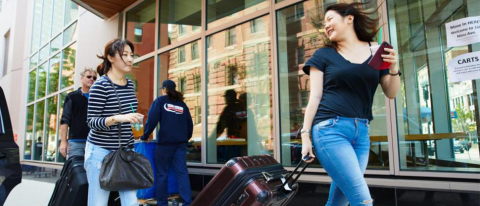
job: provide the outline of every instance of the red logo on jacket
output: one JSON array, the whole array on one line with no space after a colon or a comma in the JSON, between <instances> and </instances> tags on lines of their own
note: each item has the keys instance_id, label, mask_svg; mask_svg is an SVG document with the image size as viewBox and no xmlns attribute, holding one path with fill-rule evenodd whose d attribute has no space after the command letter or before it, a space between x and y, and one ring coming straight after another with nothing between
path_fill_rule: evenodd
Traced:
<instances>
[{"instance_id":1,"label":"red logo on jacket","mask_svg":"<svg viewBox=\"0 0 480 206\"><path fill-rule=\"evenodd\" d=\"M164 103L164 108L167 112L171 112L177 114L183 114L184 108L180 106L175 105L166 103L165 105Z\"/></svg>"}]
</instances>

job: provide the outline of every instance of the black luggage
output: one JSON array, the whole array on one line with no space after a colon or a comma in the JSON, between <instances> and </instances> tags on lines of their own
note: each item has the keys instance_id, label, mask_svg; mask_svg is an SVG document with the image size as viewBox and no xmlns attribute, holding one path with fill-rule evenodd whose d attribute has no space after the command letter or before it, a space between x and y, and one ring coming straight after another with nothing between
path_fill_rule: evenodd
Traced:
<instances>
[{"instance_id":1,"label":"black luggage","mask_svg":"<svg viewBox=\"0 0 480 206\"><path fill-rule=\"evenodd\" d=\"M56 182L54 191L50 200L48 206L87 206L88 198L88 182L85 169L84 168L84 157L80 156L73 156L66 161L64 165L60 174L60 178ZM108 204L108 206L113 206L120 205L120 201L119 197L118 192L111 192Z\"/></svg>"},{"instance_id":2,"label":"black luggage","mask_svg":"<svg viewBox=\"0 0 480 206\"><path fill-rule=\"evenodd\" d=\"M49 206L86 206L88 199L88 183L85 169L84 168L84 158L80 156L74 156L65 162L61 172L60 177L57 181L55 187L54 191L49 203Z\"/></svg>"},{"instance_id":3,"label":"black luggage","mask_svg":"<svg viewBox=\"0 0 480 206\"><path fill-rule=\"evenodd\" d=\"M285 206L294 196L299 188L296 182L305 169L308 165L308 162L296 177L292 179L293 174L299 169L303 161L300 162L294 171L290 174L272 157L268 155L258 155L260 156L239 157L231 158L225 165L193 201L192 206L261 206L266 205L273 206Z\"/></svg>"}]
</instances>

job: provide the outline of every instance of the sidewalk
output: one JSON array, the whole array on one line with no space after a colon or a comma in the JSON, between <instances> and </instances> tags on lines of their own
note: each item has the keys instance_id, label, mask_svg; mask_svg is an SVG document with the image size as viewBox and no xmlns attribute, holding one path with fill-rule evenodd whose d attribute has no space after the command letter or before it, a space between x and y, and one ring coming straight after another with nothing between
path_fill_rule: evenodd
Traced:
<instances>
[{"instance_id":1,"label":"sidewalk","mask_svg":"<svg viewBox=\"0 0 480 206\"><path fill-rule=\"evenodd\" d=\"M55 184L51 182L54 178L38 178L38 180L34 180L31 177L24 175L24 178L22 178L22 183L18 185L12 190L7 199L4 206L20 206L47 205L53 192Z\"/></svg>"}]
</instances>

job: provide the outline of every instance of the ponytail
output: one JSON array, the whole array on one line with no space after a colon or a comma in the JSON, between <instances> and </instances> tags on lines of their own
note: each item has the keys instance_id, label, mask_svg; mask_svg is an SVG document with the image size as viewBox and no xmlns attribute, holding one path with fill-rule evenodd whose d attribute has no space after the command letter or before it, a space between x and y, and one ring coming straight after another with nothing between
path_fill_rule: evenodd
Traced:
<instances>
[{"instance_id":1,"label":"ponytail","mask_svg":"<svg viewBox=\"0 0 480 206\"><path fill-rule=\"evenodd\" d=\"M167 89L167 95L169 100L174 101L179 101L179 100L183 101L184 99L183 95L182 93L177 91L174 89L168 89L167 87L166 91Z\"/></svg>"},{"instance_id":2,"label":"ponytail","mask_svg":"<svg viewBox=\"0 0 480 206\"><path fill-rule=\"evenodd\" d=\"M113 57L118 53L121 59L123 60L122 56L125 46L130 46L133 54L134 50L134 47L132 43L128 40L118 38L111 41L105 46L104 55L97 55L97 57L103 61L102 63L97 66L97 73L101 76L107 73L112 67L112 63L109 61L108 56Z\"/></svg>"}]
</instances>

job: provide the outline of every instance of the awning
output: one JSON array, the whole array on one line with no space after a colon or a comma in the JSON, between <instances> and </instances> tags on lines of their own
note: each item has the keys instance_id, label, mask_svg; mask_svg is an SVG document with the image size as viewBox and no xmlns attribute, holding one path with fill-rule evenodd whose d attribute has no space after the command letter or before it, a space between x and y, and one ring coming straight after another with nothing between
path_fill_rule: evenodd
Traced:
<instances>
[{"instance_id":1,"label":"awning","mask_svg":"<svg viewBox=\"0 0 480 206\"><path fill-rule=\"evenodd\" d=\"M72 0L72 1L98 16L103 19L108 18L109 18L122 11L129 6L137 1L138 0Z\"/></svg>"}]
</instances>

